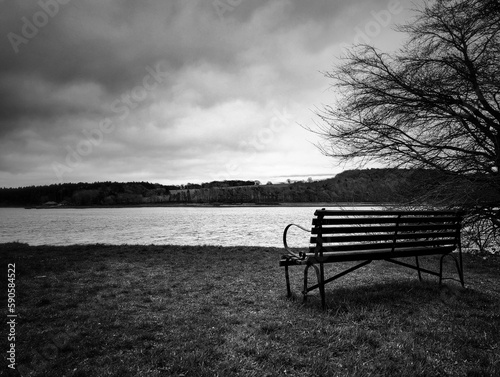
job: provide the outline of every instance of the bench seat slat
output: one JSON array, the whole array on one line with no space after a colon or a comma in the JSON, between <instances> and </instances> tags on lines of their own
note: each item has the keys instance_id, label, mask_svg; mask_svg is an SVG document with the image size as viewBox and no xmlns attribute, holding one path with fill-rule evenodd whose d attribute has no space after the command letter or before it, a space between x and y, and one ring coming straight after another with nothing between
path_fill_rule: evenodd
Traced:
<instances>
[{"instance_id":1,"label":"bench seat slat","mask_svg":"<svg viewBox=\"0 0 500 377\"><path fill-rule=\"evenodd\" d=\"M432 216L445 216L456 217L458 212L446 210L437 211L421 210L327 210L323 209L321 210L316 210L314 213L315 216L369 216L377 215L388 216L425 216L423 215Z\"/></svg>"},{"instance_id":2,"label":"bench seat slat","mask_svg":"<svg viewBox=\"0 0 500 377\"><path fill-rule=\"evenodd\" d=\"M400 241L395 246L392 242L362 243L334 244L334 246L328 245L323 246L322 249L326 252L332 252L351 251L362 250L391 249L394 245L396 249L409 249L419 247L431 247L436 246L451 245L455 246L457 242L455 238L448 238L446 239L423 240L419 241ZM308 248L312 252L315 250L317 246L315 245Z\"/></svg>"},{"instance_id":3,"label":"bench seat slat","mask_svg":"<svg viewBox=\"0 0 500 377\"><path fill-rule=\"evenodd\" d=\"M370 217L328 218L314 218L312 222L313 226L325 225L360 224L396 224L398 221L401 224L436 223L434 224L447 223L456 223L456 217L407 217L399 219L396 217L380 217Z\"/></svg>"},{"instance_id":4,"label":"bench seat slat","mask_svg":"<svg viewBox=\"0 0 500 377\"><path fill-rule=\"evenodd\" d=\"M315 257L314 253L307 253L304 259L293 258L283 259L280 260L280 266L293 265L305 265L313 263L319 263L321 259L322 263L371 260L380 260L394 258L407 257L408 255L415 256L421 256L441 254L448 254L456 248L453 246L443 246L438 248L433 247L407 248L397 249L393 251L389 248L380 249L375 251L371 250L339 251L323 253L323 259Z\"/></svg>"},{"instance_id":5,"label":"bench seat slat","mask_svg":"<svg viewBox=\"0 0 500 377\"><path fill-rule=\"evenodd\" d=\"M405 257L409 255L414 256L420 256L440 254L446 254L454 250L455 246L444 246L439 248L432 247L406 248L402 248L394 250L388 248L376 250L359 250L344 252L327 252L323 253L323 263L334 262L358 260L373 260ZM310 263L315 261L314 254L306 254L306 263Z\"/></svg>"},{"instance_id":6,"label":"bench seat slat","mask_svg":"<svg viewBox=\"0 0 500 377\"><path fill-rule=\"evenodd\" d=\"M321 237L321 241L324 243L355 242L374 241L396 240L399 244L400 240L431 239L453 238L456 236L456 232L451 232L429 233L419 232L421 233L399 233L395 235L394 233L384 233L372 234L340 235ZM318 243L320 237L314 236L310 238L310 243Z\"/></svg>"},{"instance_id":7,"label":"bench seat slat","mask_svg":"<svg viewBox=\"0 0 500 377\"><path fill-rule=\"evenodd\" d=\"M332 227L312 228L311 231L312 234L320 234L318 233L327 234L344 233L353 234L357 233L380 232L393 232L397 229L393 224L392 226L347 226L343 227L339 226ZM453 230L457 230L458 226L455 224L427 224L407 225L401 224L397 227L398 232L423 231Z\"/></svg>"}]
</instances>

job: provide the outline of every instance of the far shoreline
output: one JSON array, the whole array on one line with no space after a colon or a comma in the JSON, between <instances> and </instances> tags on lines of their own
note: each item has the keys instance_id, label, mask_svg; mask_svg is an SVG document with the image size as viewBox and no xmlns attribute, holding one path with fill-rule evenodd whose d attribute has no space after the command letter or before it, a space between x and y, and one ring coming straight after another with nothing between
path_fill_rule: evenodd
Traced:
<instances>
[{"instance_id":1,"label":"far shoreline","mask_svg":"<svg viewBox=\"0 0 500 377\"><path fill-rule=\"evenodd\" d=\"M127 208L172 207L185 208L183 207L210 208L226 207L229 208L235 207L236 208L252 207L256 208L279 207L316 207L320 208L335 207L368 207L377 206L388 207L405 205L400 203L384 203L362 202L358 203L354 202L287 202L283 203L151 203L123 205L95 205L87 206L65 205L49 205L27 206L0 206L0 208L13 208L36 209L82 209L103 208L107 209L118 208Z\"/></svg>"}]
</instances>

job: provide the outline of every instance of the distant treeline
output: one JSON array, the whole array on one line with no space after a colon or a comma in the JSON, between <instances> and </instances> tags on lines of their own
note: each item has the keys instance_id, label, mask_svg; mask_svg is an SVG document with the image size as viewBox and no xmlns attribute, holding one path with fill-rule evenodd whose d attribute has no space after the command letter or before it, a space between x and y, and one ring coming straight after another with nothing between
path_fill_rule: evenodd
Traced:
<instances>
[{"instance_id":1,"label":"distant treeline","mask_svg":"<svg viewBox=\"0 0 500 377\"><path fill-rule=\"evenodd\" d=\"M304 202L403 202L417 193L418 187L425 186L424 182L435 182L437 177L433 172L417 170L389 169L368 169L366 170L349 170L329 179L318 181L311 180L278 184L268 183L262 186L259 181L217 181L199 184L173 185L164 185L146 182L126 182L65 183L45 186L33 186L17 188L0 188L0 206L51 206L58 205L67 206L124 205L193 203L228 204L248 203L265 204Z\"/></svg>"}]
</instances>

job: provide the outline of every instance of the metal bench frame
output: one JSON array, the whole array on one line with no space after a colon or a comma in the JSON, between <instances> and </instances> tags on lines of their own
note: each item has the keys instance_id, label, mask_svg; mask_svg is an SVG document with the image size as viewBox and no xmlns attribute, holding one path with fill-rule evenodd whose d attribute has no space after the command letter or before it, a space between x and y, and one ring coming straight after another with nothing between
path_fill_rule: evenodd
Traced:
<instances>
[{"instance_id":1,"label":"metal bench frame","mask_svg":"<svg viewBox=\"0 0 500 377\"><path fill-rule=\"evenodd\" d=\"M327 210L323 209L315 211L311 230L295 224L287 225L283 233L284 248L288 252L280 259L280 266L284 267L287 291L287 297L291 296L289 273L289 266L304 265L304 282L303 297L306 302L308 293L316 289L320 292L322 307L326 308L325 295L325 285L370 263L374 260L383 260L416 270L420 281L422 281L422 272L439 277L439 285L446 279L458 280L464 288L464 280L460 234L462 217L462 213L453 211L351 210ZM309 252L295 252L287 245L287 232L293 226L311 233ZM362 262L325 280L324 265L328 263L345 262L347 261L360 261ZM439 271L433 271L420 267L418 256L441 255ZM451 256L455 262L459 278L443 277L443 260L445 256ZM308 272L311 267L315 270L318 283L308 287ZM415 265L409 264L395 258L415 257ZM452 253L458 250L458 257Z\"/></svg>"}]
</instances>

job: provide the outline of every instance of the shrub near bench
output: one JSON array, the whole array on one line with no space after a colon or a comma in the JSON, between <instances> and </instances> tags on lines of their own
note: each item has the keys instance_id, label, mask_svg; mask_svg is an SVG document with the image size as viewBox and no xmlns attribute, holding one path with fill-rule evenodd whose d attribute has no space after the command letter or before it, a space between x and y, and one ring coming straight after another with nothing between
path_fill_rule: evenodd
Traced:
<instances>
[{"instance_id":1,"label":"shrub near bench","mask_svg":"<svg viewBox=\"0 0 500 377\"><path fill-rule=\"evenodd\" d=\"M303 293L305 301L308 292L319 288L323 309L325 306L325 285L330 282L358 269L375 260L383 260L417 270L420 281L422 272L438 276L440 285L443 279L443 258L448 255L454 258L460 283L464 286L461 244L460 237L462 215L460 212L448 211L358 210L330 210L322 209L315 211L311 230L295 224L289 224L284 230L283 237L284 247L287 253L281 257L279 265L285 268L285 276L288 296L291 295L289 276L289 266L304 266L304 288ZM310 248L305 252L296 252L287 245L287 232L293 225L310 233ZM329 263L346 262L348 261L361 261L363 262L325 280L324 265ZM439 271L433 271L419 267L419 256L441 255ZM318 283L308 287L308 270L312 267L316 271ZM396 259L415 256L415 266ZM454 255L455 250L458 255Z\"/></svg>"}]
</instances>

